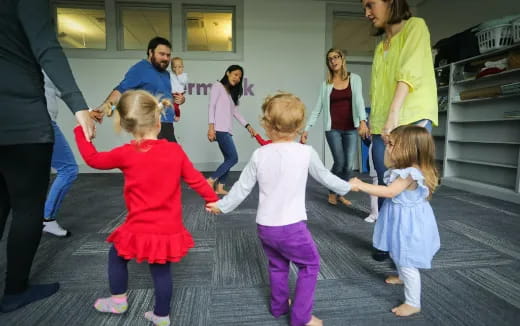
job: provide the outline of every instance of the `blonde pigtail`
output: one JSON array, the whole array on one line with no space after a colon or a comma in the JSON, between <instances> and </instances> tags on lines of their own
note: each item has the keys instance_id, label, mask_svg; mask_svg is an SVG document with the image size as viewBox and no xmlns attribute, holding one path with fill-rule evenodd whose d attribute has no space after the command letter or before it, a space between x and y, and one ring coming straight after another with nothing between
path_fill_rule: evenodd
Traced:
<instances>
[{"instance_id":1,"label":"blonde pigtail","mask_svg":"<svg viewBox=\"0 0 520 326\"><path fill-rule=\"evenodd\" d=\"M118 111L110 109L112 114L114 115L113 120L113 125L115 132L119 134L120 133L122 129L121 124L121 117Z\"/></svg>"}]
</instances>

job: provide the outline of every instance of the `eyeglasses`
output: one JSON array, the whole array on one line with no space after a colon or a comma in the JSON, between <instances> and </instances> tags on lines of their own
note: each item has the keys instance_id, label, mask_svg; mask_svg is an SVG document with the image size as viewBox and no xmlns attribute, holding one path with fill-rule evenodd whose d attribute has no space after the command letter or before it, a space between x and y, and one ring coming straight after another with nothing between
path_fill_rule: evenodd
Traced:
<instances>
[{"instance_id":1,"label":"eyeglasses","mask_svg":"<svg viewBox=\"0 0 520 326\"><path fill-rule=\"evenodd\" d=\"M342 56L336 55L332 56L331 56L327 58L328 62L332 62L337 60L342 58L340 57Z\"/></svg>"}]
</instances>

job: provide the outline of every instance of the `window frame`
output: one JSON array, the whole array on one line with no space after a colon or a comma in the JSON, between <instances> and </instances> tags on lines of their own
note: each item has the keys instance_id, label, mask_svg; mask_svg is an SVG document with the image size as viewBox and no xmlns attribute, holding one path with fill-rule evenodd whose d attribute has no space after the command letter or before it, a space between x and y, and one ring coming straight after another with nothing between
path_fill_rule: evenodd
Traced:
<instances>
[{"instance_id":1,"label":"window frame","mask_svg":"<svg viewBox=\"0 0 520 326\"><path fill-rule=\"evenodd\" d=\"M169 28L170 40L172 37L172 8L171 3L152 2L148 3L139 2L123 1L116 1L116 19L117 25L116 29L117 35L117 51L123 52L130 51L143 51L140 49L124 49L124 35L123 16L122 14L124 9L138 9L154 11L154 10L161 9L165 10L166 8L169 12ZM146 51L147 43L143 48L144 51Z\"/></svg>"},{"instance_id":2,"label":"window frame","mask_svg":"<svg viewBox=\"0 0 520 326\"><path fill-rule=\"evenodd\" d=\"M242 61L244 52L244 0L219 0L218 5L211 4L212 0L124 0L120 1L116 0L50 0L55 20L58 6L83 8L81 6L97 3L104 3L105 17L106 49L92 49L64 48L65 55L70 58L89 59L141 59L146 56L146 48L138 50L120 50L119 46L121 29L119 24L120 18L118 7L119 3L134 6L166 5L170 6L170 34L172 46L172 55L181 57L185 60L216 61ZM218 7L225 8L233 7L234 21L233 32L234 52L194 51L184 51L185 42L183 6L189 7L198 6L200 10Z\"/></svg>"},{"instance_id":3,"label":"window frame","mask_svg":"<svg viewBox=\"0 0 520 326\"><path fill-rule=\"evenodd\" d=\"M235 7L229 6L226 7L222 6L213 6L209 7L207 6L187 5L183 5L182 19L183 19L182 31L183 39L183 51L191 53L232 53L236 52L236 44L235 35L236 37ZM216 13L232 13L232 51L220 51L188 50L188 39L187 16L189 12Z\"/></svg>"},{"instance_id":4,"label":"window frame","mask_svg":"<svg viewBox=\"0 0 520 326\"><path fill-rule=\"evenodd\" d=\"M103 9L105 13L105 48L66 48L62 46L64 51L94 51L94 53L97 53L108 50L108 39L107 16L107 12L105 6L104 0L93 0L73 1L59 0L57 1L52 1L51 6L53 20L55 25L56 37L59 43L58 32L58 16L57 9L60 8L83 9Z\"/></svg>"}]
</instances>

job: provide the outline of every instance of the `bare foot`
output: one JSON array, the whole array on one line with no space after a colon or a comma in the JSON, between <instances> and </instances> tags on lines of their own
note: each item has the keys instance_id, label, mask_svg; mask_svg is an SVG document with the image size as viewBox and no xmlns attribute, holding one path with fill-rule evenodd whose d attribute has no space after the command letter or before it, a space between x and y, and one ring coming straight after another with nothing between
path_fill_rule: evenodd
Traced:
<instances>
[{"instance_id":1,"label":"bare foot","mask_svg":"<svg viewBox=\"0 0 520 326\"><path fill-rule=\"evenodd\" d=\"M385 280L385 283L390 284L403 284L403 282L399 277L395 275L390 275L392 276L388 276Z\"/></svg>"},{"instance_id":2,"label":"bare foot","mask_svg":"<svg viewBox=\"0 0 520 326\"><path fill-rule=\"evenodd\" d=\"M352 204L353 203L342 196L339 196L338 199L341 203L347 206L351 206Z\"/></svg>"},{"instance_id":3,"label":"bare foot","mask_svg":"<svg viewBox=\"0 0 520 326\"><path fill-rule=\"evenodd\" d=\"M337 205L337 195L335 194L329 194L328 197L328 203L332 205Z\"/></svg>"},{"instance_id":4,"label":"bare foot","mask_svg":"<svg viewBox=\"0 0 520 326\"><path fill-rule=\"evenodd\" d=\"M420 312L421 310L420 308L416 307L404 303L397 307L394 307L391 311L397 316L402 316L404 317L412 315Z\"/></svg>"},{"instance_id":5,"label":"bare foot","mask_svg":"<svg viewBox=\"0 0 520 326\"><path fill-rule=\"evenodd\" d=\"M312 315L311 319L307 324L306 322L305 326L323 326L323 322L322 320L317 318L316 316Z\"/></svg>"}]
</instances>

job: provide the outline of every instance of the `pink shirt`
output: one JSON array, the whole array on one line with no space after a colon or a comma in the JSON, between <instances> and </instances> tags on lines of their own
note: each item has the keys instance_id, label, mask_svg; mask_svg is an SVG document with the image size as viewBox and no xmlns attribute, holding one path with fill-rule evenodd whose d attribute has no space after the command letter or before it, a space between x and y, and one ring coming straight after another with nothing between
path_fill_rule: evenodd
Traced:
<instances>
[{"instance_id":1,"label":"pink shirt","mask_svg":"<svg viewBox=\"0 0 520 326\"><path fill-rule=\"evenodd\" d=\"M230 95L225 88L224 85L219 82L214 82L210 91L210 96L208 112L208 123L213 123L216 131L227 132L232 133L232 120L233 116L244 126L248 123L239 112L237 104L235 105Z\"/></svg>"}]
</instances>

